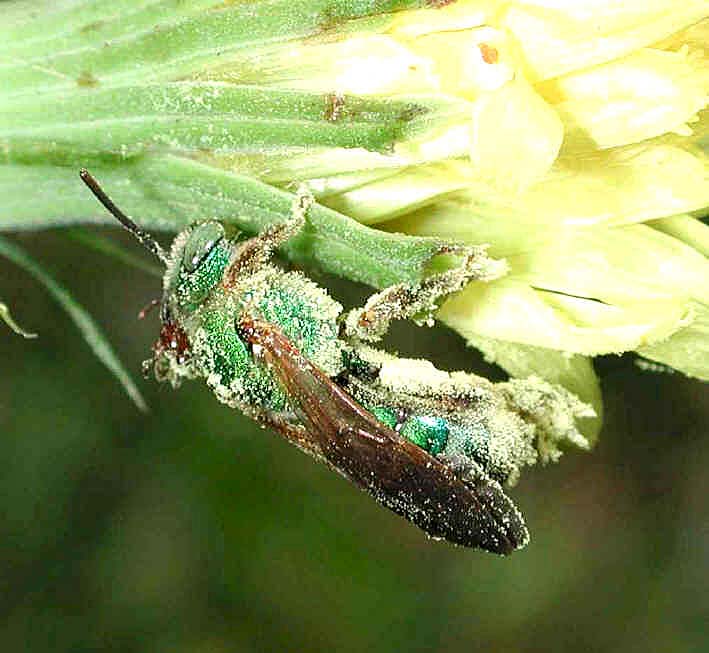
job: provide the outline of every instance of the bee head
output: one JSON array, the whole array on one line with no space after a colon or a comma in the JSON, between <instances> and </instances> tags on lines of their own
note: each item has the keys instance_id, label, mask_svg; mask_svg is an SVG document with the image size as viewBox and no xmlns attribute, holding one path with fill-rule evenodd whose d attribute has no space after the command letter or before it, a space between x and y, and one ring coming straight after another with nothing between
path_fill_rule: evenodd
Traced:
<instances>
[{"instance_id":1,"label":"bee head","mask_svg":"<svg viewBox=\"0 0 709 653\"><path fill-rule=\"evenodd\" d=\"M175 238L170 253L163 282L162 317L165 323L170 316L173 320L183 320L200 308L213 290L218 286L229 263L233 252L233 242L225 238L224 229L220 223L213 221L208 221L196 225L182 232Z\"/></svg>"},{"instance_id":2,"label":"bee head","mask_svg":"<svg viewBox=\"0 0 709 653\"><path fill-rule=\"evenodd\" d=\"M168 255L154 238L140 227L117 207L87 170L82 169L79 176L105 208L145 247L165 264L166 268L163 280L163 295L160 304L162 325L159 337L153 348L153 358L145 363L145 369L153 368L158 378L167 378L176 383L181 375L179 371L189 359L190 344L183 322L200 307L221 280L232 254L232 241L226 239L224 229L220 223L211 221L198 224L180 233L175 239Z\"/></svg>"}]
</instances>

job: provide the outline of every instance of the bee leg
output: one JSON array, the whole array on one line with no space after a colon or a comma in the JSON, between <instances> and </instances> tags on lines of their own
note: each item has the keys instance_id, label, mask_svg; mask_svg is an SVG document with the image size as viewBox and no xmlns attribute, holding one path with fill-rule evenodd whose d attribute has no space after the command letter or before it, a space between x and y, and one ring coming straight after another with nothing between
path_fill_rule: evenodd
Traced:
<instances>
[{"instance_id":1,"label":"bee leg","mask_svg":"<svg viewBox=\"0 0 709 653\"><path fill-rule=\"evenodd\" d=\"M505 260L495 260L488 257L485 246L446 246L440 250L439 254L450 254L462 257L461 263L454 268L431 275L416 284L395 284L371 296L363 307L348 312L343 322L343 336L349 338L365 342L378 342L388 330L392 321L397 320L412 319L418 324L433 325L433 313L437 310L440 300L451 293L459 291L470 281L487 281L506 274L507 266Z\"/></svg>"},{"instance_id":2,"label":"bee leg","mask_svg":"<svg viewBox=\"0 0 709 653\"><path fill-rule=\"evenodd\" d=\"M260 234L247 240L241 244L225 272L224 283L226 287L232 286L241 275L254 273L267 263L277 249L299 233L304 226L307 212L309 208L315 201L312 194L306 185L302 184L295 195L292 207L291 217L284 222L275 224L263 230Z\"/></svg>"}]
</instances>

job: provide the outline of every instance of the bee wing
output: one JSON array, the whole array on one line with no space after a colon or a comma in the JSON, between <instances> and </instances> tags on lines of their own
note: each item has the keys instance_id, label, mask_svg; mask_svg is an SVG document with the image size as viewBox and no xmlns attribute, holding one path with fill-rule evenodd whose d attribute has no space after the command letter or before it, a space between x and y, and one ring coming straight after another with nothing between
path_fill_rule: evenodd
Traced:
<instances>
[{"instance_id":1,"label":"bee wing","mask_svg":"<svg viewBox=\"0 0 709 653\"><path fill-rule=\"evenodd\" d=\"M522 516L497 482L482 473L464 475L407 440L379 421L317 367L308 361L277 327L269 323L248 319L242 325L245 335L255 347L301 412L304 428L289 424L275 416L268 422L295 444L328 464L389 509L411 521L431 536L465 546L481 548L499 554L507 554L527 544L528 534Z\"/></svg>"}]
</instances>

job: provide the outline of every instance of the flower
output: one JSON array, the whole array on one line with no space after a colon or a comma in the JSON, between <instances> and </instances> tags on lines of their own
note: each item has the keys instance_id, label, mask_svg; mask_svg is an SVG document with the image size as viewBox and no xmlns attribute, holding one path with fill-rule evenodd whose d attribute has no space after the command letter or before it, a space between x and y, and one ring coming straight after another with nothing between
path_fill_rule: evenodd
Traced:
<instances>
[{"instance_id":1,"label":"flower","mask_svg":"<svg viewBox=\"0 0 709 653\"><path fill-rule=\"evenodd\" d=\"M473 284L443 305L439 317L512 373L538 373L569 384L585 398L598 401L587 356L630 351L702 379L709 380L709 261L709 229L698 217L709 203L706 150L701 147L709 126L709 59L702 50L709 28L705 2L615 2L607 0L491 2L461 1L400 12L368 31L368 26L258 54L258 70L268 84L339 94L344 108L348 93L391 98L434 98L440 105L418 133L412 132L379 159L339 159L331 151L319 155L319 164L332 155L332 170L302 171L298 178L309 182L324 204L382 229L489 244L491 254L508 259L510 274L495 282Z\"/></svg>"},{"instance_id":2,"label":"flower","mask_svg":"<svg viewBox=\"0 0 709 653\"><path fill-rule=\"evenodd\" d=\"M514 376L534 374L562 384L599 408L599 389L589 360L596 355L629 351L701 379L709 380L709 228L700 220L709 203L707 167L709 60L706 53L709 19L705 1L615 0L394 0L375 3L331 1L224 3L208 12L195 0L160 21L147 14L107 14L81 27L72 13L53 15L51 25L29 19L5 30L12 61L4 73L7 91L0 105L0 145L7 164L33 189L31 165L66 166L96 161L133 190L137 208L150 212L154 198L168 199L177 211L213 211L204 193L178 202L184 184L144 172L171 171L176 160L196 162L229 175L245 175L279 187L306 181L322 204L385 231L488 244L491 255L508 260L509 273L499 280L473 284L441 306L439 317ZM58 220L82 212L75 204L62 206L54 196L45 208ZM39 51L36 33L59 30Z\"/></svg>"}]
</instances>

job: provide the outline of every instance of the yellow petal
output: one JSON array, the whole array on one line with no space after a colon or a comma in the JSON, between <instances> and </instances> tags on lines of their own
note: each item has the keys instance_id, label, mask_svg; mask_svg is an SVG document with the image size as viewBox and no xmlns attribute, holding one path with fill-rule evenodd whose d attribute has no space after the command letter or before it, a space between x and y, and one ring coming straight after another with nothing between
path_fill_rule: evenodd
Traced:
<instances>
[{"instance_id":1,"label":"yellow petal","mask_svg":"<svg viewBox=\"0 0 709 653\"><path fill-rule=\"evenodd\" d=\"M697 218L682 214L683 215L672 216L649 222L648 225L661 232L673 237L689 246L706 257L709 257L709 227Z\"/></svg>"},{"instance_id":2,"label":"yellow petal","mask_svg":"<svg viewBox=\"0 0 709 653\"><path fill-rule=\"evenodd\" d=\"M359 94L385 94L436 92L439 82L433 71L433 62L416 54L393 38L379 34L353 35L338 41L322 43L306 43L279 48L270 54L266 53L257 61L267 83L276 83L284 87L321 92L333 92Z\"/></svg>"},{"instance_id":3,"label":"yellow petal","mask_svg":"<svg viewBox=\"0 0 709 653\"><path fill-rule=\"evenodd\" d=\"M521 199L520 207L531 211L538 215L545 214L567 224L621 224L641 221L704 208L709 197L709 162L705 155L686 151L679 147L667 145L637 146L590 153L584 156L570 156L560 159L549 177L537 184Z\"/></svg>"},{"instance_id":4,"label":"yellow petal","mask_svg":"<svg viewBox=\"0 0 709 653\"><path fill-rule=\"evenodd\" d=\"M500 2L493 0L459 0L445 6L400 12L395 14L387 32L399 39L413 39L437 32L453 32L473 28L488 22L497 10Z\"/></svg>"},{"instance_id":5,"label":"yellow petal","mask_svg":"<svg viewBox=\"0 0 709 653\"><path fill-rule=\"evenodd\" d=\"M485 26L476 29L452 32L439 32L430 34L406 43L409 48L425 59L433 62L435 72L440 84L439 88L441 93L454 95L473 100L482 92L496 89L513 78L518 65L515 44L504 31Z\"/></svg>"},{"instance_id":6,"label":"yellow petal","mask_svg":"<svg viewBox=\"0 0 709 653\"><path fill-rule=\"evenodd\" d=\"M637 353L650 359L672 367L690 376L709 381L709 305L696 303L692 307L696 316L690 325L678 331L664 341L640 348Z\"/></svg>"},{"instance_id":7,"label":"yellow petal","mask_svg":"<svg viewBox=\"0 0 709 653\"><path fill-rule=\"evenodd\" d=\"M446 302L439 311L439 317L466 338L472 338L477 335L587 355L595 355L633 350L641 346L663 340L691 322L692 314L684 301L665 301L639 302L619 307L588 300L533 290L527 283L508 278L485 284L472 284Z\"/></svg>"},{"instance_id":8,"label":"yellow petal","mask_svg":"<svg viewBox=\"0 0 709 653\"><path fill-rule=\"evenodd\" d=\"M617 0L525 0L512 3L499 25L507 28L516 36L527 60L527 72L534 81L544 80L615 59L664 39L706 17L708 12L706 0L625 0L621 3Z\"/></svg>"},{"instance_id":9,"label":"yellow petal","mask_svg":"<svg viewBox=\"0 0 709 653\"><path fill-rule=\"evenodd\" d=\"M572 231L568 230L550 238L544 245L536 248L522 247L521 253L507 255L511 277L527 280L531 286L594 299L617 306L642 302L684 300L692 297L709 303L709 260L701 254L678 240L644 225L632 225L619 228L595 228Z\"/></svg>"},{"instance_id":10,"label":"yellow petal","mask_svg":"<svg viewBox=\"0 0 709 653\"><path fill-rule=\"evenodd\" d=\"M685 46L689 47L692 50L701 50L706 49L709 42L709 10L706 10L708 16L692 25L673 34L659 42L654 44L654 47L673 51Z\"/></svg>"},{"instance_id":11,"label":"yellow petal","mask_svg":"<svg viewBox=\"0 0 709 653\"><path fill-rule=\"evenodd\" d=\"M434 165L408 167L399 172L361 183L342 192L324 197L321 201L331 208L349 215L355 215L360 222L370 224L386 220L431 204L441 197L468 187L469 179L466 175L457 173L460 166L456 161Z\"/></svg>"},{"instance_id":12,"label":"yellow petal","mask_svg":"<svg viewBox=\"0 0 709 653\"><path fill-rule=\"evenodd\" d=\"M436 118L437 122L433 124L426 124L430 121L424 120L420 136L412 135L394 146L394 154L412 163L422 163L449 158L468 157L471 141L470 102L458 101L451 109L450 115L444 117L440 115Z\"/></svg>"},{"instance_id":13,"label":"yellow petal","mask_svg":"<svg viewBox=\"0 0 709 653\"><path fill-rule=\"evenodd\" d=\"M706 60L698 53L690 57L686 50L674 52L645 48L619 60L558 78L537 88L559 113L569 138L574 138L573 131L582 132L576 138L590 139L596 147L605 148L629 144L673 131L686 129L686 123L692 120L709 102L709 71L706 66Z\"/></svg>"},{"instance_id":14,"label":"yellow petal","mask_svg":"<svg viewBox=\"0 0 709 653\"><path fill-rule=\"evenodd\" d=\"M655 144L634 146L561 157L548 176L519 199L518 208L568 225L608 224L613 225L626 224L704 208L709 197L709 161L704 154L685 150L676 146Z\"/></svg>"},{"instance_id":15,"label":"yellow petal","mask_svg":"<svg viewBox=\"0 0 709 653\"><path fill-rule=\"evenodd\" d=\"M518 76L498 89L480 95L473 104L472 115L472 140L470 150L470 159L474 174L498 190L517 192L542 177L550 168L557 156L563 139L563 126L557 114L534 90L522 77Z\"/></svg>"},{"instance_id":16,"label":"yellow petal","mask_svg":"<svg viewBox=\"0 0 709 653\"><path fill-rule=\"evenodd\" d=\"M471 180L471 189L385 225L386 229L421 235L439 235L455 239L466 239L473 234L476 241L490 243L492 256L507 256L525 249L535 247L551 238L574 237L560 234L568 228L572 234L580 227L621 225L661 218L685 211L705 209L709 195L708 165L706 156L667 145L655 145L650 147L638 146L587 153L582 156L561 157L543 180L517 196L493 193Z\"/></svg>"}]
</instances>

